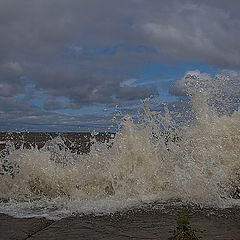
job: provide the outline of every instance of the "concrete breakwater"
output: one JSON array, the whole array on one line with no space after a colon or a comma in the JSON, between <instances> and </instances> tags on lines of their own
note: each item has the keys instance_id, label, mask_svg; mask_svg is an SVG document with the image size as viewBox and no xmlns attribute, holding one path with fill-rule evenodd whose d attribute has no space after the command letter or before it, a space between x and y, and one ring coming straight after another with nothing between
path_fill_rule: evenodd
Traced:
<instances>
[{"instance_id":1,"label":"concrete breakwater","mask_svg":"<svg viewBox=\"0 0 240 240\"><path fill-rule=\"evenodd\" d=\"M19 240L28 239L35 240L52 239L50 240L59 239L57 240L66 239L70 240L77 239L110 239L114 240L117 239L121 240L134 239L160 239L164 240L169 238L172 234L176 226L177 215L182 211L182 208L174 207L169 207L166 209L156 209L156 205L150 208L129 210L125 212L102 216L85 215L74 216L55 221L42 218L16 218L2 214L0 214L0 240L8 240L12 239ZM190 222L192 227L202 239L217 240L238 240L240 236L240 220L239 209L235 208L227 209L200 209L193 208L189 210L190 216Z\"/></svg>"}]
</instances>

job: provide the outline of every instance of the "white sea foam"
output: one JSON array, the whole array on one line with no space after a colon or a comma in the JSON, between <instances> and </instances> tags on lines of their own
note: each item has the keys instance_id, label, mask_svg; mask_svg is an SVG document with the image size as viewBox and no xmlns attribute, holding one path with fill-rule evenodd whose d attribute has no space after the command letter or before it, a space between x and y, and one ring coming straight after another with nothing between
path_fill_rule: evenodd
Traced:
<instances>
[{"instance_id":1,"label":"white sea foam","mask_svg":"<svg viewBox=\"0 0 240 240\"><path fill-rule=\"evenodd\" d=\"M151 111L149 105L146 101L143 105L143 113L139 117L138 122L133 121L132 117L128 115L123 118L114 139L110 143L102 144L95 142L89 154L77 155L70 152L59 138L48 142L40 151L36 148L15 150L13 147L5 151L1 158L2 164L8 166L10 170L0 176L0 212L6 213L17 216L44 216L52 219L68 216L74 213L107 213L140 205L146 202L179 200L186 203L221 207L240 204L239 196L240 176L240 110L229 110L236 102L230 102L227 97L223 98L218 89L219 85L216 80L196 72L197 73L186 74L184 79L192 106L192 120L179 123L176 123L175 112L168 109L167 104L162 104L164 111Z\"/></svg>"}]
</instances>

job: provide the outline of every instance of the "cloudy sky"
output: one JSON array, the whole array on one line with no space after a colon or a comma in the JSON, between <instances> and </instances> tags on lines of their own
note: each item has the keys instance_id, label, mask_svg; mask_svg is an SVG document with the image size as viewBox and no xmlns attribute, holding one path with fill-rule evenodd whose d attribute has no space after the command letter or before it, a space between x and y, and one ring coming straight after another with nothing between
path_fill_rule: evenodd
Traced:
<instances>
[{"instance_id":1,"label":"cloudy sky","mask_svg":"<svg viewBox=\"0 0 240 240\"><path fill-rule=\"evenodd\" d=\"M111 124L111 120L116 105L131 112L139 105L142 99L153 96L160 100L170 102L177 102L179 96L183 94L179 81L186 71L198 69L202 72L207 72L213 76L218 70L227 69L240 70L240 1L232 0L104 0L0 0L0 131L86 131L94 129L98 131L106 130Z\"/></svg>"}]
</instances>

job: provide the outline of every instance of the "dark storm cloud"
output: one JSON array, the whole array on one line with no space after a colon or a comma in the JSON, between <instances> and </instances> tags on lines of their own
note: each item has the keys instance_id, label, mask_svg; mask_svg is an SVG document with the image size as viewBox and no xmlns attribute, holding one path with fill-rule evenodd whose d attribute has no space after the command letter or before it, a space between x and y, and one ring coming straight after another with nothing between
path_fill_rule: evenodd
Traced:
<instances>
[{"instance_id":1,"label":"dark storm cloud","mask_svg":"<svg viewBox=\"0 0 240 240\"><path fill-rule=\"evenodd\" d=\"M20 75L21 77L22 70L20 66L17 62L8 62L4 64L0 64L0 96L2 96L6 97L16 95L16 94L24 92L24 89L20 81L19 80Z\"/></svg>"},{"instance_id":2,"label":"dark storm cloud","mask_svg":"<svg viewBox=\"0 0 240 240\"><path fill-rule=\"evenodd\" d=\"M43 111L39 108L35 106L29 106L26 101L22 100L17 100L13 98L5 97L0 97L0 126L1 131L17 130L18 131L24 130L33 131L42 131L43 129L46 131L83 131L92 130L96 128L100 130L106 130L106 125L110 126L112 116L108 114L96 114L76 115L71 115L53 112L49 112Z\"/></svg>"},{"instance_id":3,"label":"dark storm cloud","mask_svg":"<svg viewBox=\"0 0 240 240\"><path fill-rule=\"evenodd\" d=\"M33 109L26 101L21 100L17 100L14 98L10 97L0 96L0 110L8 113L11 112L15 113L20 112L27 112Z\"/></svg>"},{"instance_id":4,"label":"dark storm cloud","mask_svg":"<svg viewBox=\"0 0 240 240\"><path fill-rule=\"evenodd\" d=\"M209 1L213 3L209 6L207 1L170 1L171 3L162 5L162 9L157 12L153 10L153 16L144 18L141 22L136 24L136 28L143 31L149 38L149 42L156 47L157 50L172 59L181 60L199 60L221 67L239 67L240 62L239 53L239 43L238 39L240 32L239 16L231 12L233 8L219 4L219 1ZM229 6L233 4L239 9L240 5L238 1L228 1Z\"/></svg>"},{"instance_id":5,"label":"dark storm cloud","mask_svg":"<svg viewBox=\"0 0 240 240\"><path fill-rule=\"evenodd\" d=\"M1 29L1 38L0 43L1 61L5 62L7 58L13 58L43 60L53 61L60 51L69 44L79 45L79 57L90 54L89 48L113 46L120 43L130 46L145 45L157 49L174 59L195 59L204 60L217 65L227 65L236 66L239 62L238 55L239 43L238 39L240 32L238 11L240 6L239 2L234 0L224 1L173 1L137 1L131 0L118 2L106 0L98 1L54 0L50 1L44 0L40 1L14 0L10 1L0 0ZM225 56L223 60L218 58Z\"/></svg>"},{"instance_id":6,"label":"dark storm cloud","mask_svg":"<svg viewBox=\"0 0 240 240\"><path fill-rule=\"evenodd\" d=\"M46 100L43 107L44 107L45 110L54 110L62 108L61 105L61 103L55 99L52 99L50 98Z\"/></svg>"},{"instance_id":7,"label":"dark storm cloud","mask_svg":"<svg viewBox=\"0 0 240 240\"><path fill-rule=\"evenodd\" d=\"M233 0L224 1L218 0L184 0L180 1L176 0L161 1L153 0L125 0L121 1L107 0L93 0L87 1L67 0L31 0L0 0L0 97L9 97L11 103L14 103L13 97L24 95L26 99L41 91L46 96L45 109L50 110L61 108L76 108L97 103L109 104L115 104L116 98L125 101L141 99L158 93L154 87L127 86L122 87L121 83L130 78L136 77L135 75L147 60L162 63L177 61L191 60L200 61L220 67L229 68L227 67L238 68L240 64L240 14L240 2ZM31 92L27 92L27 85L19 77L25 77L32 85ZM56 100L60 96L69 100L64 103ZM176 82L174 93L180 95L179 88ZM1 107L7 102L2 101Z\"/></svg>"},{"instance_id":8,"label":"dark storm cloud","mask_svg":"<svg viewBox=\"0 0 240 240\"><path fill-rule=\"evenodd\" d=\"M158 93L156 88L152 87L146 87L140 86L134 87L128 86L124 86L119 88L116 96L117 98L129 100L142 99L140 98L144 99L150 96L156 96Z\"/></svg>"}]
</instances>

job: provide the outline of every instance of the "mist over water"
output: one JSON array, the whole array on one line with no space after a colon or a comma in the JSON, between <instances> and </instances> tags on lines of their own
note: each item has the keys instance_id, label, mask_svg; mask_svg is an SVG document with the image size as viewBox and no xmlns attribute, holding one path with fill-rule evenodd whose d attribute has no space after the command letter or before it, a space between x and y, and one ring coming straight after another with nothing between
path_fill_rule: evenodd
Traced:
<instances>
[{"instance_id":1,"label":"mist over water","mask_svg":"<svg viewBox=\"0 0 240 240\"><path fill-rule=\"evenodd\" d=\"M99 143L95 141L89 154L81 154L71 153L60 137L47 142L43 148L21 149L16 150L10 143L1 153L0 184L0 212L6 213L17 216L44 216L50 218L59 218L71 215L73 213L107 213L136 206L140 206L144 203L179 201L188 204L197 204L203 206L227 207L240 204L240 127L239 94L236 89L236 72L223 72L216 74L213 79L207 74L202 74L198 71L186 73L180 83L183 91L188 97L189 103L184 111L180 112L177 108L169 110L168 105L164 103L159 103L161 111L152 111L150 102L146 100L143 105L141 113L136 121L129 115L124 116L119 124L119 129L114 138L107 143Z\"/></svg>"}]
</instances>

